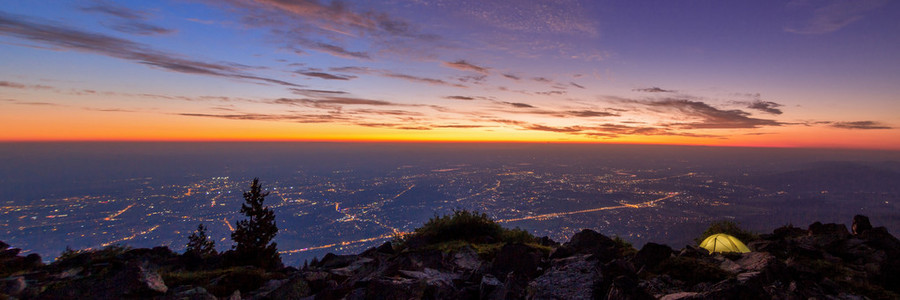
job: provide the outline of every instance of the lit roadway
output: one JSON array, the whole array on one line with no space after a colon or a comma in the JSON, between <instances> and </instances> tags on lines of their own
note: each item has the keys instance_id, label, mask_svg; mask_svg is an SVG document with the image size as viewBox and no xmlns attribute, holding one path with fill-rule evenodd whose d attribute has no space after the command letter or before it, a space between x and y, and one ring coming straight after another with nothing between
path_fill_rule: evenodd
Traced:
<instances>
[{"instance_id":1,"label":"lit roadway","mask_svg":"<svg viewBox=\"0 0 900 300\"><path fill-rule=\"evenodd\" d=\"M627 208L641 208L654 207L658 202L669 199L678 195L678 192L670 192L665 196L657 199L635 204L624 204L617 206L613 206L590 209L574 211L554 213L500 220L495 221L498 223L503 223L534 219L539 220L544 220L550 218L567 215L586 213L608 210ZM283 254L287 254L303 252L313 250L325 249L340 246L345 246L353 244L391 238L400 235L409 234L405 232L396 232L390 234L384 234L379 236L330 244L291 250L279 251Z\"/></svg>"}]
</instances>

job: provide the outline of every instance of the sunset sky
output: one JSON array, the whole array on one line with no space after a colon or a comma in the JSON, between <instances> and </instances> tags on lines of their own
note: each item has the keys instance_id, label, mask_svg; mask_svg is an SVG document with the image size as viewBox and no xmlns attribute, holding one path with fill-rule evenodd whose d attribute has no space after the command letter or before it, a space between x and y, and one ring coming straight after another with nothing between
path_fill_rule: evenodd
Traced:
<instances>
[{"instance_id":1,"label":"sunset sky","mask_svg":"<svg viewBox=\"0 0 900 300\"><path fill-rule=\"evenodd\" d=\"M900 1L507 1L429 1L174 0L170 1L4 1L0 14L0 141L115 140L207 141L212 140L439 141L525 141L892 149L900 151Z\"/></svg>"}]
</instances>

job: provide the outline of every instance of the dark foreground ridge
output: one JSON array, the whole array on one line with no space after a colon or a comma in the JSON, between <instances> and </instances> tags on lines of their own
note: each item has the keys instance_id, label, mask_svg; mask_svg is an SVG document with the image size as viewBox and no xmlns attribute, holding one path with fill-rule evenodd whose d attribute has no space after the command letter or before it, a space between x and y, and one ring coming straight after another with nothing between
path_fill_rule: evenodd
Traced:
<instances>
[{"instance_id":1,"label":"dark foreground ridge","mask_svg":"<svg viewBox=\"0 0 900 300\"><path fill-rule=\"evenodd\" d=\"M883 227L872 228L867 217L855 216L851 232L844 224L812 224L806 229L789 226L779 228L748 243L750 253L710 254L704 249L691 246L676 251L665 245L649 243L638 251L620 239L608 237L591 230L583 230L561 245L546 238L537 239L523 231L503 229L482 215L458 212L454 215L433 219L410 235L356 255L328 255L299 268L288 267L272 270L223 264L221 256L200 257L196 255L177 254L164 247L133 249L117 246L91 251L68 251L54 263L43 265L38 255L18 256L19 251L1 242L0 299L326 299L705 299L898 299L900 290L900 242Z\"/></svg>"}]
</instances>

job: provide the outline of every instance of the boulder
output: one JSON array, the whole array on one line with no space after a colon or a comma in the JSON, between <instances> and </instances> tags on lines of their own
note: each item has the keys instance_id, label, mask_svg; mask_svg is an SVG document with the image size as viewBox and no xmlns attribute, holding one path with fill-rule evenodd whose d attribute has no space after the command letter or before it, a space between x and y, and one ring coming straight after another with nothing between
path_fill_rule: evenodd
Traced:
<instances>
[{"instance_id":1,"label":"boulder","mask_svg":"<svg viewBox=\"0 0 900 300\"><path fill-rule=\"evenodd\" d=\"M523 275L531 279L538 274L544 255L540 250L521 243L513 243L507 244L502 247L492 263L492 274L500 278L504 277L511 272Z\"/></svg>"},{"instance_id":2,"label":"boulder","mask_svg":"<svg viewBox=\"0 0 900 300\"><path fill-rule=\"evenodd\" d=\"M601 272L597 266L596 262L588 260L589 255L583 255L553 261L551 268L542 275L528 283L528 299L565 299L569 300L592 299L592 291L595 284L602 279Z\"/></svg>"},{"instance_id":3,"label":"boulder","mask_svg":"<svg viewBox=\"0 0 900 300\"><path fill-rule=\"evenodd\" d=\"M485 274L482 279L479 285L479 299L503 299L502 289L503 283L498 279L494 276L490 274Z\"/></svg>"},{"instance_id":4,"label":"boulder","mask_svg":"<svg viewBox=\"0 0 900 300\"><path fill-rule=\"evenodd\" d=\"M857 215L853 217L853 222L851 227L853 235L857 235L865 231L869 230L873 228L867 216Z\"/></svg>"},{"instance_id":5,"label":"boulder","mask_svg":"<svg viewBox=\"0 0 900 300\"><path fill-rule=\"evenodd\" d=\"M614 279L606 296L606 299L615 300L642 300L644 299L651 300L655 298L640 287L636 279L628 276L619 276Z\"/></svg>"},{"instance_id":6,"label":"boulder","mask_svg":"<svg viewBox=\"0 0 900 300\"><path fill-rule=\"evenodd\" d=\"M418 279L395 278L376 278L370 282L365 294L366 299L384 300L403 299L421 299L425 297L426 283Z\"/></svg>"},{"instance_id":7,"label":"boulder","mask_svg":"<svg viewBox=\"0 0 900 300\"><path fill-rule=\"evenodd\" d=\"M0 251L0 258L15 258L21 251L21 249L17 248L13 248L5 249L4 247L4 250Z\"/></svg>"},{"instance_id":8,"label":"boulder","mask_svg":"<svg viewBox=\"0 0 900 300\"><path fill-rule=\"evenodd\" d=\"M328 253L314 266L323 269L332 269L346 267L359 258L355 255L336 255L332 253Z\"/></svg>"},{"instance_id":9,"label":"boulder","mask_svg":"<svg viewBox=\"0 0 900 300\"><path fill-rule=\"evenodd\" d=\"M20 276L16 276L0 280L0 293L11 296L16 297L20 295L28 286L26 281L24 277Z\"/></svg>"},{"instance_id":10,"label":"boulder","mask_svg":"<svg viewBox=\"0 0 900 300\"><path fill-rule=\"evenodd\" d=\"M166 297L166 299L177 300L216 300L217 298L202 287L185 287L173 292L171 296Z\"/></svg>"},{"instance_id":11,"label":"boulder","mask_svg":"<svg viewBox=\"0 0 900 300\"><path fill-rule=\"evenodd\" d=\"M457 250L452 253L452 264L456 269L469 270L469 271L478 269L481 265L481 261L478 256L477 252L470 246L466 246Z\"/></svg>"},{"instance_id":12,"label":"boulder","mask_svg":"<svg viewBox=\"0 0 900 300\"><path fill-rule=\"evenodd\" d=\"M657 266L661 262L672 256L673 252L672 248L666 245L663 245L650 242L644 245L635 255L632 259L632 262L635 268L639 270L643 268L652 268Z\"/></svg>"},{"instance_id":13,"label":"boulder","mask_svg":"<svg viewBox=\"0 0 900 300\"><path fill-rule=\"evenodd\" d=\"M585 229L580 232L575 234L568 242L558 248L550 258L561 258L577 254L594 254L595 258L603 262L607 262L617 257L616 243L608 237L595 231L589 229Z\"/></svg>"}]
</instances>

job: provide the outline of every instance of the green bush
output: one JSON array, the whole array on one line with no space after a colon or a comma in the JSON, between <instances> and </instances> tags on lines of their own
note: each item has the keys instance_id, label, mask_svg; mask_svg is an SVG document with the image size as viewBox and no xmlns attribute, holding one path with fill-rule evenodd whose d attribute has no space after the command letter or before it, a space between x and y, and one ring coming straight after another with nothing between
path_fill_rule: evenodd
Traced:
<instances>
[{"instance_id":1,"label":"green bush","mask_svg":"<svg viewBox=\"0 0 900 300\"><path fill-rule=\"evenodd\" d=\"M638 250L633 247L633 245L617 235L615 235L612 240L615 242L617 251L619 257L631 256L637 253Z\"/></svg>"},{"instance_id":2,"label":"green bush","mask_svg":"<svg viewBox=\"0 0 900 300\"><path fill-rule=\"evenodd\" d=\"M59 266L70 267L83 266L88 264L107 263L117 261L119 257L133 248L117 244L113 244L100 249L74 250L68 247L54 261L53 265Z\"/></svg>"},{"instance_id":3,"label":"green bush","mask_svg":"<svg viewBox=\"0 0 900 300\"><path fill-rule=\"evenodd\" d=\"M453 241L463 241L478 244L503 243L535 243L539 240L528 232L519 228L511 229L504 228L482 213L471 212L466 210L456 210L452 214L441 216L436 216L427 221L424 225L402 239L400 242L407 245L433 245Z\"/></svg>"},{"instance_id":4,"label":"green bush","mask_svg":"<svg viewBox=\"0 0 900 300\"><path fill-rule=\"evenodd\" d=\"M722 220L714 222L702 233L700 237L695 240L698 244L708 237L714 234L724 233L735 237L746 244L759 238L757 234L746 230L740 227L738 223L728 220Z\"/></svg>"}]
</instances>

